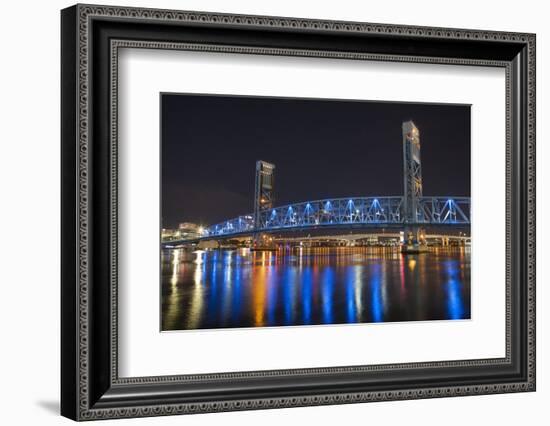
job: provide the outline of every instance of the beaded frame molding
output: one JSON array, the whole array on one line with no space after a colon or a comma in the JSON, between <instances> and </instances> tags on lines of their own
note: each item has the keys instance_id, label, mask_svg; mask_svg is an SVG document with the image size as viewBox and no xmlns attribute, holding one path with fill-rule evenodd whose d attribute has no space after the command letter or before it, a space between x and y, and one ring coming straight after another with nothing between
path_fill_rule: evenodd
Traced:
<instances>
[{"instance_id":1,"label":"beaded frame molding","mask_svg":"<svg viewBox=\"0 0 550 426\"><path fill-rule=\"evenodd\" d=\"M62 10L62 306L61 414L75 420L133 417L392 400L514 392L535 390L535 34L516 33L255 16L88 5L78 5ZM302 56L348 60L386 61L502 67L506 74L506 177L506 271L506 354L504 358L358 366L193 375L120 378L118 374L117 271L118 188L117 181L118 53L120 48L180 50L283 56Z\"/></svg>"}]
</instances>

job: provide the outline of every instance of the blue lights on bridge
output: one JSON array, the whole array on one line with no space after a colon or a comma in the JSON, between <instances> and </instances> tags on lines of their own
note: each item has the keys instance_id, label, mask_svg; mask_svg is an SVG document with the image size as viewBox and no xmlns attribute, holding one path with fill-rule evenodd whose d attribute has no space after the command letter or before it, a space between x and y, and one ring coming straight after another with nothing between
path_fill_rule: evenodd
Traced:
<instances>
[{"instance_id":1,"label":"blue lights on bridge","mask_svg":"<svg viewBox=\"0 0 550 426\"><path fill-rule=\"evenodd\" d=\"M404 207L404 197L396 196L394 197L364 197L342 198L309 201L276 207L259 213L258 226L254 227L255 222L253 214L245 215L216 224L204 229L200 238L205 239L260 232L327 227L383 226L428 225L470 225L470 197L420 197L418 203L418 220L413 223L405 220Z\"/></svg>"}]
</instances>

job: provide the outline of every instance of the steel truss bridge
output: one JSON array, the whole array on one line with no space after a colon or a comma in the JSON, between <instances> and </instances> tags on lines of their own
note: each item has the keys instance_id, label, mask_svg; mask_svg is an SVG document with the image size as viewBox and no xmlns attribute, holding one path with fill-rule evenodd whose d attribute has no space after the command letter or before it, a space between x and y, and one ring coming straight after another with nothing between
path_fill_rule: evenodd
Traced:
<instances>
[{"instance_id":1,"label":"steel truss bridge","mask_svg":"<svg viewBox=\"0 0 550 426\"><path fill-rule=\"evenodd\" d=\"M402 196L357 197L328 199L300 202L282 206L275 206L274 197L274 175L275 165L264 161L257 161L256 167L254 203L254 212L221 222L203 229L200 235L180 240L165 241L167 244L182 243L235 236L252 235L256 238L263 233L271 233L281 231L295 231L329 228L400 228L409 235L408 244L418 244L421 228L429 226L442 226L465 227L470 225L470 198L449 196L423 196L423 190L420 154L420 132L412 121L402 122L403 164L404 192Z\"/></svg>"},{"instance_id":2,"label":"steel truss bridge","mask_svg":"<svg viewBox=\"0 0 550 426\"><path fill-rule=\"evenodd\" d=\"M405 220L404 207L404 197L396 196L392 197L362 197L327 199L295 203L262 211L259 216L259 226L255 226L254 214L245 215L210 226L203 231L202 238L225 237L235 235L249 234L257 232L273 232L287 230L300 230L321 228L356 227L370 227L374 228L391 227L402 228L406 226L433 226L458 225L466 226L470 224L470 198L464 197L423 197L419 199L417 220L413 222Z\"/></svg>"}]
</instances>

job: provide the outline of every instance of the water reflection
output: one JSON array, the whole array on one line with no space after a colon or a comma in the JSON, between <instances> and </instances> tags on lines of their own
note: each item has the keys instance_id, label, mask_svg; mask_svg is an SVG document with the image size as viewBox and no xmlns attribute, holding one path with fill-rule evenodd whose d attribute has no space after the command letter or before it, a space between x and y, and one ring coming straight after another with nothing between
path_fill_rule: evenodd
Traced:
<instances>
[{"instance_id":1,"label":"water reflection","mask_svg":"<svg viewBox=\"0 0 550 426\"><path fill-rule=\"evenodd\" d=\"M365 248L319 248L266 252L255 252L247 249L195 251L181 249L162 251L162 329L167 330L319 324L327 324L451 319L465 319L470 317L470 252L463 248L438 249L428 254L402 255L395 249Z\"/></svg>"},{"instance_id":2,"label":"water reflection","mask_svg":"<svg viewBox=\"0 0 550 426\"><path fill-rule=\"evenodd\" d=\"M459 269L457 261L445 261L445 272L447 277L446 286L447 314L449 319L460 319L463 315L463 301L461 295L461 283L458 278L458 271Z\"/></svg>"}]
</instances>

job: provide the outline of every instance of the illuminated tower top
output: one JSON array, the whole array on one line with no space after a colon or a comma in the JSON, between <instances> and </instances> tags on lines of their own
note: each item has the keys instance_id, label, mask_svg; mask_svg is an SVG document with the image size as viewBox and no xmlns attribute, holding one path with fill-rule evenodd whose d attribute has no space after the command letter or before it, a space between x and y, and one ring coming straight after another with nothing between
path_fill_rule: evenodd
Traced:
<instances>
[{"instance_id":1,"label":"illuminated tower top","mask_svg":"<svg viewBox=\"0 0 550 426\"><path fill-rule=\"evenodd\" d=\"M275 165L261 160L256 162L255 194L254 201L254 218L256 228L259 224L260 211L273 208L274 204L274 173Z\"/></svg>"},{"instance_id":2,"label":"illuminated tower top","mask_svg":"<svg viewBox=\"0 0 550 426\"><path fill-rule=\"evenodd\" d=\"M404 198L404 203L405 221L411 223L417 222L418 216L418 200L422 195L422 180L420 150L420 133L413 121L407 121L402 123L403 146Z\"/></svg>"}]
</instances>

